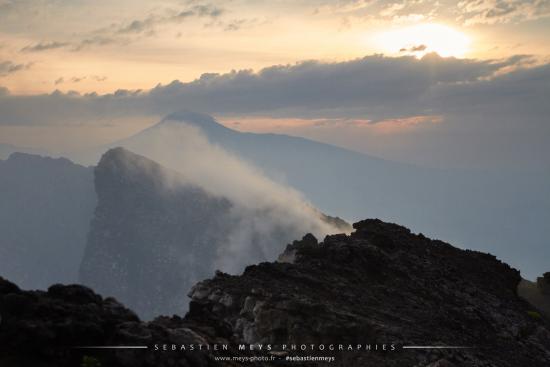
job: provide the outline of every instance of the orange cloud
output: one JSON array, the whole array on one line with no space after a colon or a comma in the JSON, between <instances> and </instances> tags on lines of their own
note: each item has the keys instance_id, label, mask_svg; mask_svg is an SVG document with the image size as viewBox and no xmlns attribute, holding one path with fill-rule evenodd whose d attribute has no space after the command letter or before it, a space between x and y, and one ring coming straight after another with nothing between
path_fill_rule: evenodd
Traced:
<instances>
[{"instance_id":1,"label":"orange cloud","mask_svg":"<svg viewBox=\"0 0 550 367\"><path fill-rule=\"evenodd\" d=\"M368 129L375 133L389 134L409 131L422 125L439 123L443 121L443 117L439 115L420 115L382 120L375 121L367 119L309 119L287 118L256 117L252 116L221 119L221 122L227 127L241 131L264 133L266 132L283 131L295 128L355 128Z\"/></svg>"}]
</instances>

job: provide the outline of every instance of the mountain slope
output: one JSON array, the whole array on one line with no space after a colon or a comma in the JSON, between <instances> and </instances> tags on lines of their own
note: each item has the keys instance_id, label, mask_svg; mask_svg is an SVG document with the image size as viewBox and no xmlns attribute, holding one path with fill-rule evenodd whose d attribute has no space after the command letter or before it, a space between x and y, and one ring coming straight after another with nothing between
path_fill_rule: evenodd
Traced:
<instances>
[{"instance_id":1,"label":"mountain slope","mask_svg":"<svg viewBox=\"0 0 550 367\"><path fill-rule=\"evenodd\" d=\"M93 185L93 169L76 165L66 159L55 159L20 153L13 153L7 160L0 162L0 275L11 278L25 288L43 288L55 282L73 283L77 281L78 267L84 250L86 234L96 201Z\"/></svg>"},{"instance_id":2,"label":"mountain slope","mask_svg":"<svg viewBox=\"0 0 550 367\"><path fill-rule=\"evenodd\" d=\"M159 366L236 366L243 362L216 360L218 356L267 358L269 362L257 362L265 366L322 366L325 362L288 362L284 358L334 357L333 366L428 367L488 366L509 367L547 367L550 362L550 324L548 319L532 317L532 306L519 298L515 291L520 279L518 272L489 254L457 249L446 243L413 234L404 227L375 220L364 220L354 225L356 231L350 235L328 236L321 244L310 234L288 246L281 258L285 262L265 263L248 267L242 275L236 276L221 273L196 285L191 292L190 312L184 317L159 317L151 322L142 322L131 312L112 299L104 299L85 287L55 285L46 292L25 292L0 278L0 312L3 318L0 333L0 364L8 366L72 366L84 364L130 367ZM85 350L69 348L75 345L129 345L149 347L141 350ZM466 349L407 349L403 346L470 346ZM263 350L238 350L238 344L250 347L250 343L263 343ZM223 351L221 345L228 345L228 351Z\"/></svg>"},{"instance_id":3,"label":"mountain slope","mask_svg":"<svg viewBox=\"0 0 550 367\"><path fill-rule=\"evenodd\" d=\"M11 154L16 153L21 153L41 155L47 155L49 154L45 151L38 149L23 147L16 146L9 144L0 143L0 160L3 160L8 159Z\"/></svg>"},{"instance_id":4,"label":"mountain slope","mask_svg":"<svg viewBox=\"0 0 550 367\"><path fill-rule=\"evenodd\" d=\"M275 134L240 133L220 125L211 116L185 111L169 115L158 124L116 144L124 147L165 164L174 157L196 154L192 149L186 148L190 141L183 138L190 126L199 130L215 145L260 169L272 179L287 184L301 192L317 207L324 212L337 214L351 220L373 216L414 227L434 237L446 238L463 247L492 252L520 269L524 277L532 279L545 270L550 252L543 229L550 219L550 174L509 174L428 169L384 160L333 146L301 138ZM101 148L90 157L96 161L105 148ZM524 230L517 231L518 222Z\"/></svg>"},{"instance_id":5,"label":"mountain slope","mask_svg":"<svg viewBox=\"0 0 550 367\"><path fill-rule=\"evenodd\" d=\"M239 271L247 264L274 258L281 250L279 245L306 231L322 225L336 233L339 229L332 218L325 218L319 213L311 211L317 218L300 217L302 221L309 220L314 227L310 227L299 221L287 223L281 216L292 217L290 201L279 208L268 201L263 207L243 207L231 198L215 195L188 181L184 174L167 169L153 161L121 148L115 148L105 153L95 170L95 187L98 197L98 203L91 225L86 248L80 271L80 281L104 294L115 296L138 312L143 317L148 318L160 314L183 313L187 306L185 295L193 284L221 268L227 271Z\"/></svg>"}]
</instances>

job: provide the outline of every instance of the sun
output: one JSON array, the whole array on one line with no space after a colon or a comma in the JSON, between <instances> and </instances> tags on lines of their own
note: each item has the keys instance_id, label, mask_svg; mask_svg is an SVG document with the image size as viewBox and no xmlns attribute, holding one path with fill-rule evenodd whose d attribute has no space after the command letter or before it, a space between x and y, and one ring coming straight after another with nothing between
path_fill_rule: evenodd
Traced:
<instances>
[{"instance_id":1,"label":"sun","mask_svg":"<svg viewBox=\"0 0 550 367\"><path fill-rule=\"evenodd\" d=\"M412 55L419 57L431 52L435 52L444 57L463 57L468 53L470 44L470 38L465 34L451 27L441 24L427 23L383 32L376 35L375 40L385 53L395 54Z\"/></svg>"}]
</instances>

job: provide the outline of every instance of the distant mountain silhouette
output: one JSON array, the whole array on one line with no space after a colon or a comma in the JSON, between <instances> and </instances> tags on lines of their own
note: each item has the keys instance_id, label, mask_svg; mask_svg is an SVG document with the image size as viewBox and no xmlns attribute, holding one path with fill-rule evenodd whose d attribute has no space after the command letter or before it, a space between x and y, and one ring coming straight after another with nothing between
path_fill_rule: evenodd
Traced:
<instances>
[{"instance_id":1,"label":"distant mountain silhouette","mask_svg":"<svg viewBox=\"0 0 550 367\"><path fill-rule=\"evenodd\" d=\"M4 160L8 158L13 153L19 152L20 153L34 154L43 155L50 155L44 150L25 147L15 146L10 144L6 144L0 143L0 160Z\"/></svg>"},{"instance_id":2,"label":"distant mountain silhouette","mask_svg":"<svg viewBox=\"0 0 550 367\"><path fill-rule=\"evenodd\" d=\"M0 161L0 274L13 280L25 288L44 288L56 282L72 283L77 281L79 264L84 251L86 235L96 202L96 198L93 188L93 170L73 163L63 158L55 159L20 153L13 153L6 161Z\"/></svg>"},{"instance_id":3,"label":"distant mountain silhouette","mask_svg":"<svg viewBox=\"0 0 550 367\"><path fill-rule=\"evenodd\" d=\"M162 132L188 126L195 126L214 144L259 168L274 180L290 185L303 193L320 210L352 220L367 217L377 217L414 227L431 236L449 239L460 246L492 252L522 270L524 277L532 279L546 269L546 258L550 258L550 249L547 245L544 228L550 220L550 175L523 175L432 169L390 161L302 138L276 134L242 133L225 127L208 115L187 111L167 115L160 123L130 137L79 156L81 160L95 163L106 149L115 146L122 146L143 155L160 161L151 147L153 141L163 141L163 149L176 156L184 143ZM522 226L522 231L517 230L518 225Z\"/></svg>"}]
</instances>

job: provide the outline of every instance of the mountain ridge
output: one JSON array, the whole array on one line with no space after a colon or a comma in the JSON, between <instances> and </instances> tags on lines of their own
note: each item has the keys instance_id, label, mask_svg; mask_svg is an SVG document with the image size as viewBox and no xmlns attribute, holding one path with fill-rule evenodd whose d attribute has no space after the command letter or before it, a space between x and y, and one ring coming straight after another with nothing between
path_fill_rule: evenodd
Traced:
<instances>
[{"instance_id":1,"label":"mountain ridge","mask_svg":"<svg viewBox=\"0 0 550 367\"><path fill-rule=\"evenodd\" d=\"M264 172L270 179L289 185L305 195L308 200L323 212L336 213L350 221L373 216L417 228L433 237L447 238L459 246L497 253L514 266L521 268L526 278L534 279L536 275L545 270L541 257L531 254L548 254L544 234L541 229L550 218L550 189L542 184L548 178L523 175L457 171L425 168L381 159L308 139L275 134L240 133L217 124L214 129L201 130L213 144ZM175 156L181 149L181 143L176 139L165 141L171 135L170 124L157 124L153 128L120 143L145 156L152 154L148 144L161 136L164 142L163 149L170 149ZM531 229L520 236L513 224L521 221ZM200 121L208 121L208 127L216 120L199 113L200 119L194 126L201 126ZM525 243L531 250L523 252L516 243ZM188 123L194 115L183 115ZM171 123L177 129L184 124Z\"/></svg>"},{"instance_id":2,"label":"mountain ridge","mask_svg":"<svg viewBox=\"0 0 550 367\"><path fill-rule=\"evenodd\" d=\"M78 165L64 158L53 158L24 153L15 152L6 160L0 160L0 234L0 267L3 276L9 277L23 287L42 288L54 282L76 282L79 263L84 249L86 233L96 201L93 185L93 174L91 168Z\"/></svg>"},{"instance_id":3,"label":"mountain ridge","mask_svg":"<svg viewBox=\"0 0 550 367\"><path fill-rule=\"evenodd\" d=\"M521 279L518 271L489 254L459 249L441 241L433 240L395 224L369 219L354 224L355 231L349 235L330 235L320 242L309 234L287 246L279 262L266 262L247 267L241 275L230 275L219 272L212 278L196 283L189 295L191 299L189 311L184 318L160 316L149 322L143 322L132 312L112 298L102 298L86 287L54 285L46 291L22 291L14 284L0 278L0 312L3 316L0 331L0 362L9 366L73 366L84 362L121 367L168 366L195 367L234 366L236 362L215 359L219 356L276 358L276 363L262 362L265 366L286 365L283 358L312 356L334 358L333 366L366 366L473 367L488 366L511 367L546 367L550 361L550 320L535 314L533 307L517 295L516 288ZM146 345L150 350L84 350L67 348L74 345ZM180 346L200 345L232 345L229 351L209 349L191 351ZM412 345L462 346L466 349L404 349ZM272 346L267 350L238 350L237 344ZM320 362L296 363L291 365L325 365ZM282 349L282 344L299 346L296 350Z\"/></svg>"},{"instance_id":4,"label":"mountain ridge","mask_svg":"<svg viewBox=\"0 0 550 367\"><path fill-rule=\"evenodd\" d=\"M27 147L17 146L9 144L4 143L0 143L0 160L7 160L11 154L17 152L35 155L39 155L44 156L49 154L46 150Z\"/></svg>"},{"instance_id":5,"label":"mountain ridge","mask_svg":"<svg viewBox=\"0 0 550 367\"><path fill-rule=\"evenodd\" d=\"M116 297L135 310L140 316L147 318L163 313L183 313L186 306L183 296L195 282L210 275L217 269L234 272L245 264L274 258L280 250L276 247L309 229L324 231L325 227L333 231L349 229L349 225L341 219L327 216L313 208L295 213L292 201L266 201L260 204L247 202L245 208L236 198L213 194L194 182L189 182L184 170L174 171L152 160L120 147L106 152L94 170L94 180L98 201L88 234L84 256L81 263L79 277L80 281L106 295ZM269 197L270 192L261 187L259 193ZM291 219L302 220L309 223L296 223Z\"/></svg>"},{"instance_id":6,"label":"mountain ridge","mask_svg":"<svg viewBox=\"0 0 550 367\"><path fill-rule=\"evenodd\" d=\"M544 259L550 255L543 229L550 220L550 188L545 184L550 178L547 174L533 175L511 173L471 172L423 168L365 156L355 152L302 138L273 134L240 133L217 124L214 119L206 115L188 112L165 117L164 121L117 143L135 152L163 163L156 155L160 150L168 160L186 155L201 160L202 152L193 150L193 142L182 140L193 117L198 120L193 125L207 137L212 146L224 151L262 172L272 180L294 188L322 212L336 214L351 221L366 217L377 217L418 229L432 237L445 238L459 246L495 253L521 270L525 278L532 280L546 269ZM111 144L94 151L87 163L95 163ZM200 121L205 121L212 129L202 129ZM522 223L523 231L516 230L517 223ZM213 165L209 162L201 162L202 165ZM71 159L78 161L72 154Z\"/></svg>"}]
</instances>

